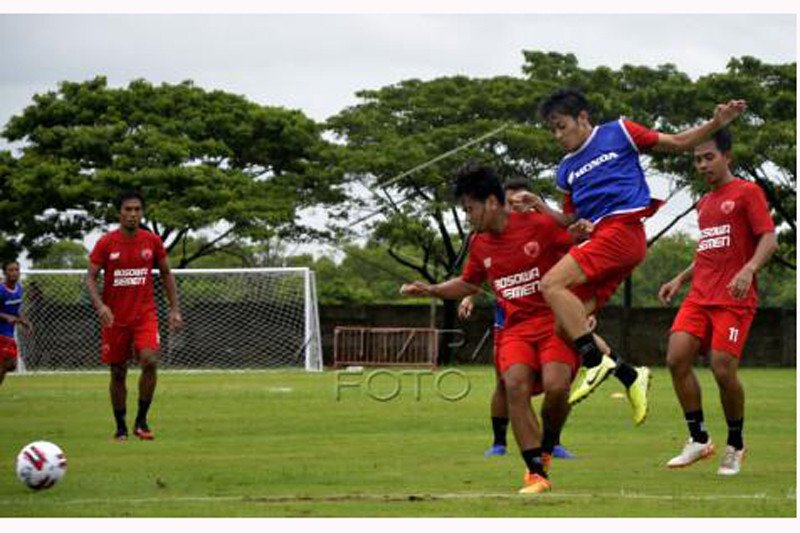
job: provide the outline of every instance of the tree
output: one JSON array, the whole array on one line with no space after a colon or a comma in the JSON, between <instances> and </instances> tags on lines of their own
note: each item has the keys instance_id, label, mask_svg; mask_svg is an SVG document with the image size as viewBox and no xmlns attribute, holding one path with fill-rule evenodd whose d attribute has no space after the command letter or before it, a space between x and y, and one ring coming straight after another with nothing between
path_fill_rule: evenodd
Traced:
<instances>
[{"instance_id":1,"label":"tree","mask_svg":"<svg viewBox=\"0 0 800 533\"><path fill-rule=\"evenodd\" d=\"M88 266L88 252L82 244L74 241L66 240L61 240L48 247L46 254L34 261L33 266L38 269L86 269Z\"/></svg>"},{"instance_id":2,"label":"tree","mask_svg":"<svg viewBox=\"0 0 800 533\"><path fill-rule=\"evenodd\" d=\"M82 83L62 82L57 91L33 96L33 104L10 120L1 134L9 141L21 143L21 156L0 152L0 234L18 250L25 247L34 259L44 253L48 245L61 238L75 239L116 219L110 205L120 189L139 188L147 200L146 225L161 236L170 251L204 230L215 235L190 254L181 255L177 265L183 268L199 258L225 248L279 236L298 238L312 233L296 219L299 208L338 201L340 196L329 162L336 148L322 139L319 127L301 112L257 105L242 97L219 91L205 91L189 81L176 85L155 86L144 80L133 81L125 88L110 88L104 76Z\"/></svg>"},{"instance_id":3,"label":"tree","mask_svg":"<svg viewBox=\"0 0 800 533\"><path fill-rule=\"evenodd\" d=\"M319 300L321 304L364 304L387 303L408 303L400 295L398 290L399 284L413 279L415 275L414 271L396 263L381 246L374 242L370 242L362 246L348 244L341 247L345 255L338 264L328 257L314 258L308 255L290 257L287 262L292 266L305 266L315 271L317 282Z\"/></svg>"},{"instance_id":4,"label":"tree","mask_svg":"<svg viewBox=\"0 0 800 533\"><path fill-rule=\"evenodd\" d=\"M425 81L407 80L387 87L357 93L360 102L329 119L327 125L346 148L340 161L349 180L363 185L373 197L354 199L354 212L368 204L374 209L366 216L350 217L348 230L369 219L363 231L388 249L388 254L432 283L457 273L456 257L466 235L448 193L448 179L453 170L468 160L493 164L504 178L516 173L531 178L535 189L560 201L552 186L552 175L562 155L536 113L537 102L562 85L580 88L590 97L593 120L598 123L624 116L667 132L682 129L710 116L716 103L731 98L746 98L752 111L734 125L734 135L743 132L736 148L743 153L756 150L759 126L767 120L780 130L778 149L760 145L757 169L769 183L785 182L784 194L791 199L794 182L794 94L787 89L794 86L794 65L764 65L750 58L731 60L726 73L707 76L696 82L669 63L655 68L627 65L614 69L603 66L592 69L580 68L575 55L525 51L522 78L503 76L485 79L452 76ZM679 187L692 187L698 193L689 155L659 155L645 159L646 171L670 173ZM454 322L454 304L445 305L445 328ZM416 248L413 254L397 252L402 246ZM794 203L782 210L793 213ZM767 82L759 77L769 73Z\"/></svg>"}]
</instances>

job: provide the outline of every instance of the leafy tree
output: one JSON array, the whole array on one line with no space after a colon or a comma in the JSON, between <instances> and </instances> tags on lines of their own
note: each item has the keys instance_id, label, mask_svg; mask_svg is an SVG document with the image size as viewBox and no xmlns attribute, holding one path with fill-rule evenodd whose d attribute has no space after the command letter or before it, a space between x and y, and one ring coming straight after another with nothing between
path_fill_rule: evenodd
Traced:
<instances>
[{"instance_id":1,"label":"leafy tree","mask_svg":"<svg viewBox=\"0 0 800 533\"><path fill-rule=\"evenodd\" d=\"M535 111L539 101L556 88L569 85L584 90L593 105L593 120L597 123L623 116L668 132L682 129L710 116L716 103L729 98L744 98L750 102L750 113L734 125L734 134L738 136L737 155L757 152L755 173L771 184L786 182L780 192L792 199L795 181L794 146L794 65L765 65L751 58L732 59L725 73L710 75L695 81L669 64L654 68L639 66L581 68L575 55L525 51L522 77L501 76L485 79L452 76L425 81L411 79L383 88L358 92L359 103L328 119L327 126L345 147L340 163L349 180L365 187L372 196L354 198L353 212L362 213L366 204L374 211L349 218L348 231L359 230L387 248L390 256L433 283L457 273L456 256L466 234L448 194L448 179L453 170L468 160L493 164L504 178L516 173L531 178L535 189L558 200L552 189L552 175L562 155ZM660 155L645 160L649 170L673 174L679 187L691 186L697 195L701 190L691 168L691 157ZM759 128L768 122L778 130L776 149L755 142L764 136ZM783 220L793 229L794 200L787 200L784 209L776 208L778 218L783 210L790 214ZM454 303L445 304L445 327L454 324ZM793 234L783 235L784 251L793 258ZM398 249L414 247L416 252L401 254Z\"/></svg>"},{"instance_id":2,"label":"leafy tree","mask_svg":"<svg viewBox=\"0 0 800 533\"><path fill-rule=\"evenodd\" d=\"M80 243L68 240L61 240L49 246L45 254L33 262L34 268L41 269L84 269L88 267L88 253L85 247Z\"/></svg>"},{"instance_id":3,"label":"leafy tree","mask_svg":"<svg viewBox=\"0 0 800 533\"><path fill-rule=\"evenodd\" d=\"M220 91L206 91L190 82L155 86L144 80L133 81L125 88L110 88L104 76L82 83L62 82L57 90L33 96L33 103L9 121L2 133L7 140L21 144L21 156L0 152L0 234L18 249L27 248L34 259L42 254L50 243L63 238L74 239L117 218L109 207L120 189L139 188L148 201L146 224L163 238L169 251L206 229L217 235L188 255L182 255L178 266L186 266L199 258L243 240L264 241L276 236L295 237L311 234L296 218L299 208L338 200L339 194L328 162L335 154L334 147L322 139L319 127L301 112L257 105L242 97Z\"/></svg>"},{"instance_id":4,"label":"leafy tree","mask_svg":"<svg viewBox=\"0 0 800 533\"><path fill-rule=\"evenodd\" d=\"M279 239L273 238L266 241L253 244L242 240L237 240L222 246L216 246L214 252L200 256L192 262L192 268L241 268L264 267L276 267L283 266L284 259L286 252L286 245ZM173 248L168 254L171 264L178 265L186 263L186 257L198 256L198 251L208 247L209 239L205 237L200 237L196 239L186 238L181 241L180 245Z\"/></svg>"},{"instance_id":5,"label":"leafy tree","mask_svg":"<svg viewBox=\"0 0 800 533\"><path fill-rule=\"evenodd\" d=\"M352 244L343 246L344 257L338 264L327 256L316 259L308 255L297 256L287 259L290 266L304 266L312 268L316 273L318 297L321 304L340 304L409 303L401 297L398 290L401 283L414 279L415 272L398 264L386 254L384 249L374 241L363 246Z\"/></svg>"}]
</instances>

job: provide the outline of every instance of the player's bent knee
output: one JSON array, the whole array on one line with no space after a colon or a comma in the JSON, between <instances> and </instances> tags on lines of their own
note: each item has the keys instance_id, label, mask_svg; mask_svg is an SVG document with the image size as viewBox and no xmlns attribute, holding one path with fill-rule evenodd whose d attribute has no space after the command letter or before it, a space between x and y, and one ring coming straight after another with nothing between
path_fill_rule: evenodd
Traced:
<instances>
[{"instance_id":1,"label":"player's bent knee","mask_svg":"<svg viewBox=\"0 0 800 533\"><path fill-rule=\"evenodd\" d=\"M140 360L140 366L142 371L145 372L152 373L156 372L158 364L158 360L157 356L152 358L144 358Z\"/></svg>"},{"instance_id":2,"label":"player's bent knee","mask_svg":"<svg viewBox=\"0 0 800 533\"><path fill-rule=\"evenodd\" d=\"M718 383L729 383L737 380L737 372L738 362L736 358L729 354L716 352L712 354L710 366L713 374Z\"/></svg>"},{"instance_id":3,"label":"player's bent knee","mask_svg":"<svg viewBox=\"0 0 800 533\"><path fill-rule=\"evenodd\" d=\"M110 364L110 370L111 378L116 381L120 381L124 382L127 374L127 367L123 364Z\"/></svg>"},{"instance_id":4,"label":"player's bent knee","mask_svg":"<svg viewBox=\"0 0 800 533\"><path fill-rule=\"evenodd\" d=\"M159 359L159 355L157 351L143 350L139 355L139 363L142 370L153 370L157 367Z\"/></svg>"},{"instance_id":5,"label":"player's bent knee","mask_svg":"<svg viewBox=\"0 0 800 533\"><path fill-rule=\"evenodd\" d=\"M688 371L692 365L692 358L689 358L682 354L674 352L668 352L666 359L666 364L669 370L674 374Z\"/></svg>"},{"instance_id":6,"label":"player's bent knee","mask_svg":"<svg viewBox=\"0 0 800 533\"><path fill-rule=\"evenodd\" d=\"M505 378L505 391L508 402L513 403L521 401L528 402L529 400L531 390L530 387L530 378L516 375L509 375L507 374Z\"/></svg>"},{"instance_id":7,"label":"player's bent knee","mask_svg":"<svg viewBox=\"0 0 800 533\"><path fill-rule=\"evenodd\" d=\"M548 272L542 279L540 285L540 289L545 299L549 299L553 294L561 290L566 289L566 285L554 276L550 276Z\"/></svg>"},{"instance_id":8,"label":"player's bent knee","mask_svg":"<svg viewBox=\"0 0 800 533\"><path fill-rule=\"evenodd\" d=\"M692 337L682 332L675 332L670 336L668 346L666 361L666 365L673 374L679 374L691 371L692 365L699 349L699 343Z\"/></svg>"}]
</instances>

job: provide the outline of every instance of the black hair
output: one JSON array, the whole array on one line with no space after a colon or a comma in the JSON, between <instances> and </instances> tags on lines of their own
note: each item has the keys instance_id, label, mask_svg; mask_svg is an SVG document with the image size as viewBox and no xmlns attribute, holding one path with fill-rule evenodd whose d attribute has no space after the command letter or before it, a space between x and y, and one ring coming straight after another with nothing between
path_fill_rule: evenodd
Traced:
<instances>
[{"instance_id":1,"label":"black hair","mask_svg":"<svg viewBox=\"0 0 800 533\"><path fill-rule=\"evenodd\" d=\"M500 204L505 204L505 192L493 168L489 166L473 164L468 164L461 168L455 173L453 190L456 200L466 197L479 201L484 201L493 195L497 198Z\"/></svg>"},{"instance_id":2,"label":"black hair","mask_svg":"<svg viewBox=\"0 0 800 533\"><path fill-rule=\"evenodd\" d=\"M530 192L532 192L530 181L526 178L521 176L517 176L510 178L503 184L503 188L506 192L510 190L524 190Z\"/></svg>"},{"instance_id":3,"label":"black hair","mask_svg":"<svg viewBox=\"0 0 800 533\"><path fill-rule=\"evenodd\" d=\"M135 190L128 190L120 193L116 198L114 204L117 210L117 211L121 211L122 206L125 201L133 199L138 199L144 209L145 203L144 199L139 191Z\"/></svg>"},{"instance_id":4,"label":"black hair","mask_svg":"<svg viewBox=\"0 0 800 533\"><path fill-rule=\"evenodd\" d=\"M589 106L588 101L584 94L579 90L571 88L561 88L552 93L541 102L538 108L540 115L546 122L552 113L556 113L570 116L576 120L581 111L589 111Z\"/></svg>"},{"instance_id":5,"label":"black hair","mask_svg":"<svg viewBox=\"0 0 800 533\"><path fill-rule=\"evenodd\" d=\"M2 262L2 271L5 273L10 265L15 264L19 265L19 262L16 260L7 260Z\"/></svg>"},{"instance_id":6,"label":"black hair","mask_svg":"<svg viewBox=\"0 0 800 533\"><path fill-rule=\"evenodd\" d=\"M721 152L727 152L731 150L732 146L733 138L730 130L726 127L723 128L718 130L713 134L712 138L717 148Z\"/></svg>"}]
</instances>

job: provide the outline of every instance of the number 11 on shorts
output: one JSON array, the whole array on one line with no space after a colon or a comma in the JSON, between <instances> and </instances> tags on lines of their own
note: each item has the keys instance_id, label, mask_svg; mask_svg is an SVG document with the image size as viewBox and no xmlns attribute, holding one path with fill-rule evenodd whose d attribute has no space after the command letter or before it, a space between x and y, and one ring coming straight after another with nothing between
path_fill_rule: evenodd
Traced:
<instances>
[{"instance_id":1,"label":"number 11 on shorts","mask_svg":"<svg viewBox=\"0 0 800 533\"><path fill-rule=\"evenodd\" d=\"M735 327L730 327L729 330L729 340L735 343L736 342L738 341L739 330Z\"/></svg>"}]
</instances>

